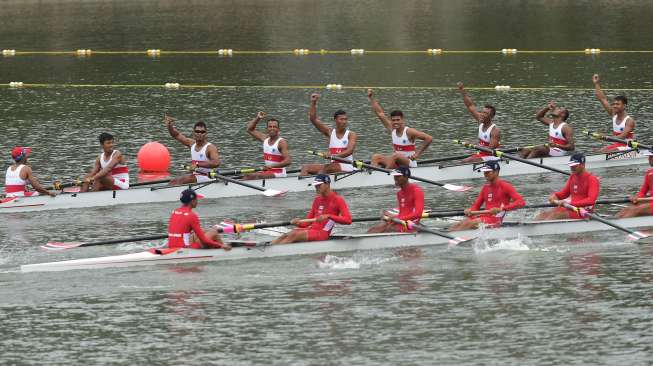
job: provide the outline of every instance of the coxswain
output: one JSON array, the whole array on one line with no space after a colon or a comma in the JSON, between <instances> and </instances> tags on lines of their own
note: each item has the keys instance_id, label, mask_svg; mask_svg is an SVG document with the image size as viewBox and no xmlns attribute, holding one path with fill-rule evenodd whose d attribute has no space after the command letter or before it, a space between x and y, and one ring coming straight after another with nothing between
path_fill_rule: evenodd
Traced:
<instances>
[{"instance_id":1,"label":"coxswain","mask_svg":"<svg viewBox=\"0 0 653 366\"><path fill-rule=\"evenodd\" d=\"M535 118L543 124L549 126L549 141L546 145L541 145L531 148L525 148L520 151L521 157L526 158L553 157L565 156L571 154L575 148L575 143L573 137L573 128L566 122L569 116L569 111L565 108L557 106L554 102L550 102L547 106L538 111ZM547 112L551 118L546 118Z\"/></svg>"},{"instance_id":2,"label":"coxswain","mask_svg":"<svg viewBox=\"0 0 653 366\"><path fill-rule=\"evenodd\" d=\"M193 131L193 138L186 137L174 127L174 119L166 114L164 117L164 122L171 136L186 146L190 148L191 156L191 164L190 168L192 173L177 177L171 180L168 184L173 185L196 183L202 183L212 180L208 174L214 169L219 167L220 161L218 150L216 146L207 141L207 127L205 123L201 121L194 124Z\"/></svg>"},{"instance_id":3,"label":"coxswain","mask_svg":"<svg viewBox=\"0 0 653 366\"><path fill-rule=\"evenodd\" d=\"M610 117L612 118L613 136L620 139L629 140L635 139L634 130L636 126L635 120L626 113L626 109L628 101L627 97L623 95L619 95L613 98L612 104L609 103L607 98L601 89L600 84L600 79L598 74L594 74L592 79L595 87L595 94L597 98ZM613 152L617 151L628 150L629 148L626 144L620 143L615 143L604 147L599 151L604 152Z\"/></svg>"},{"instance_id":4,"label":"coxswain","mask_svg":"<svg viewBox=\"0 0 653 366\"><path fill-rule=\"evenodd\" d=\"M641 216L653 215L653 168L647 170L644 177L644 181L639 191L635 196L630 198L632 205L621 210L616 216L618 218L623 218ZM642 155L648 156L648 161L650 166L653 167L653 149L648 150L642 150L640 151Z\"/></svg>"},{"instance_id":5,"label":"coxswain","mask_svg":"<svg viewBox=\"0 0 653 366\"><path fill-rule=\"evenodd\" d=\"M335 128L330 128L317 117L317 103L320 95L314 92L311 96L309 112L309 119L317 130L329 139L329 151L326 155L342 158L347 160L353 162L353 153L355 149L357 138L356 134L348 129L348 118L347 113L343 110L339 110L334 113ZM302 166L300 175L309 175L321 173L351 172L355 170L354 165L347 163L343 163L335 161L325 164L307 164Z\"/></svg>"},{"instance_id":6,"label":"coxswain","mask_svg":"<svg viewBox=\"0 0 653 366\"><path fill-rule=\"evenodd\" d=\"M330 184L331 180L329 176L324 174L318 174L312 183L316 190L317 195L314 200L310 211L305 219L295 218L290 222L298 228L287 233L272 241L272 244L285 244L297 242L316 241L328 240L330 234L336 223L338 224L349 225L352 223L352 218L347 204L343 198L330 189Z\"/></svg>"},{"instance_id":7,"label":"coxswain","mask_svg":"<svg viewBox=\"0 0 653 366\"><path fill-rule=\"evenodd\" d=\"M402 166L389 173L393 177L395 182L395 186L400 189L396 192L398 207L398 215L387 211L384 213L383 218L386 222L380 223L369 229L367 233L398 232L409 232L414 230L407 225L398 224L392 221L393 217L406 222L419 223L424 209L424 193L421 187L414 183L408 182L411 175L410 168Z\"/></svg>"},{"instance_id":8,"label":"coxswain","mask_svg":"<svg viewBox=\"0 0 653 366\"><path fill-rule=\"evenodd\" d=\"M560 206L555 208L543 211L536 218L536 220L580 219L584 218L584 211L592 212L600 191L600 180L585 169L585 163L586 159L583 153L577 152L572 155L568 164L572 173L568 179L563 189L552 194L549 198L549 203ZM564 202L568 202L569 204L578 208L578 210L570 210L562 206Z\"/></svg>"},{"instance_id":9,"label":"coxswain","mask_svg":"<svg viewBox=\"0 0 653 366\"><path fill-rule=\"evenodd\" d=\"M267 135L261 132L256 129L258 123L266 117L266 112L258 112L255 118L250 121L247 126L247 132L254 138L263 143L263 157L265 168L262 172L247 174L243 178L247 180L254 179L264 179L286 177L286 167L292 163L287 141L279 135L280 129L280 123L277 119L273 118L268 119L266 123Z\"/></svg>"},{"instance_id":10,"label":"coxswain","mask_svg":"<svg viewBox=\"0 0 653 366\"><path fill-rule=\"evenodd\" d=\"M484 175L486 181L473 205L469 208L464 210L467 219L451 226L448 231L477 229L481 223L491 228L500 227L507 211L514 210L524 206L525 202L522 197L510 183L499 178L500 168L499 160L487 160L479 169Z\"/></svg>"},{"instance_id":11,"label":"coxswain","mask_svg":"<svg viewBox=\"0 0 653 366\"><path fill-rule=\"evenodd\" d=\"M214 248L221 248L227 250L231 249L230 245L223 243L216 229L210 229L205 232L202 230L198 216L192 210L198 206L198 197L195 191L191 189L187 189L181 192L180 199L182 206L174 210L170 216L168 228L168 248L191 248L195 249Z\"/></svg>"},{"instance_id":12,"label":"coxswain","mask_svg":"<svg viewBox=\"0 0 653 366\"><path fill-rule=\"evenodd\" d=\"M33 172L27 161L32 149L28 147L16 147L12 149L11 154L14 163L8 167L6 172L5 187L5 194L7 198L37 196L41 194L53 197L57 194L47 190L42 187ZM28 182L36 191L28 191L27 186Z\"/></svg>"},{"instance_id":13,"label":"coxswain","mask_svg":"<svg viewBox=\"0 0 653 366\"><path fill-rule=\"evenodd\" d=\"M119 151L114 149L115 140L112 134L105 132L100 134L99 141L103 151L95 161L93 168L85 177L81 187L81 192L89 191L89 187L92 183L91 191L110 190L123 190L129 188L129 172L124 155Z\"/></svg>"},{"instance_id":14,"label":"coxswain","mask_svg":"<svg viewBox=\"0 0 653 366\"><path fill-rule=\"evenodd\" d=\"M467 93L462 82L458 82L458 87L463 99L465 105L472 116L478 123L478 133L479 145L491 149L498 149L500 146L500 132L498 127L493 123L493 119L496 113L496 108L489 104L486 104L480 113L472 100ZM463 162L473 163L497 159L490 153L481 151L464 159Z\"/></svg>"},{"instance_id":15,"label":"coxswain","mask_svg":"<svg viewBox=\"0 0 653 366\"><path fill-rule=\"evenodd\" d=\"M389 155L377 154L373 154L371 160L371 165L378 166L382 166L388 169L393 169L399 166L403 166L416 167L419 158L432 142L432 136L416 129L407 127L405 123L403 111L395 110L390 113L390 118L388 118L380 104L374 97L372 89L368 89L367 95L374 113L384 126L386 131L391 134L393 149L393 153ZM420 148L416 148L416 140L421 140Z\"/></svg>"}]
</instances>

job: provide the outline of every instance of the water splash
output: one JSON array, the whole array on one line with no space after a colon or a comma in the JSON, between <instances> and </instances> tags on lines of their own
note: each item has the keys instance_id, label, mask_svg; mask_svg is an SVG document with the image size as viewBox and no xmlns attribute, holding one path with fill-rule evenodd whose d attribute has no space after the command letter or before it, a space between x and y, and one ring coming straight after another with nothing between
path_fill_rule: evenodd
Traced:
<instances>
[{"instance_id":1,"label":"water splash","mask_svg":"<svg viewBox=\"0 0 653 366\"><path fill-rule=\"evenodd\" d=\"M475 254L482 254L501 250L512 251L526 251L531 250L532 240L526 236L519 235L518 238L498 240L491 240L481 237L478 238L472 245Z\"/></svg>"},{"instance_id":2,"label":"water splash","mask_svg":"<svg viewBox=\"0 0 653 366\"><path fill-rule=\"evenodd\" d=\"M395 260L397 257L371 257L363 256L343 257L327 254L320 260L317 263L318 268L323 269L336 269L340 270L345 269L358 269L364 265L376 265Z\"/></svg>"}]
</instances>

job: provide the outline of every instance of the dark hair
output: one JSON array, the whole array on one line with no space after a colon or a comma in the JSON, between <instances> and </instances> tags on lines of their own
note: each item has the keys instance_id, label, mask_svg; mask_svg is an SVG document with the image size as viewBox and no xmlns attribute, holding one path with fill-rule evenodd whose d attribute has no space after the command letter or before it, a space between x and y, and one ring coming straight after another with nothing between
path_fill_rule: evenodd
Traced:
<instances>
[{"instance_id":1,"label":"dark hair","mask_svg":"<svg viewBox=\"0 0 653 366\"><path fill-rule=\"evenodd\" d=\"M347 113L346 111L342 110L338 110L334 113L334 117L332 118L336 119L341 115L346 115Z\"/></svg>"},{"instance_id":2,"label":"dark hair","mask_svg":"<svg viewBox=\"0 0 653 366\"><path fill-rule=\"evenodd\" d=\"M627 105L628 104L628 100L626 96L622 95L619 95L614 98L615 101L620 101L625 105Z\"/></svg>"},{"instance_id":3,"label":"dark hair","mask_svg":"<svg viewBox=\"0 0 653 366\"><path fill-rule=\"evenodd\" d=\"M491 110L491 117L494 117L496 113L496 108L489 104L485 104L487 105L484 105L484 107Z\"/></svg>"},{"instance_id":4,"label":"dark hair","mask_svg":"<svg viewBox=\"0 0 653 366\"><path fill-rule=\"evenodd\" d=\"M564 121L566 121L569 117L570 113L568 109L564 108L566 109L563 109L563 110L565 114L563 118L561 119Z\"/></svg>"},{"instance_id":5,"label":"dark hair","mask_svg":"<svg viewBox=\"0 0 653 366\"><path fill-rule=\"evenodd\" d=\"M279 120L278 120L274 118L269 118L271 119L267 120L266 125L267 126L269 127L269 123L275 121L273 122L277 122L278 127L280 128L280 124Z\"/></svg>"},{"instance_id":6,"label":"dark hair","mask_svg":"<svg viewBox=\"0 0 653 366\"><path fill-rule=\"evenodd\" d=\"M403 118L404 116L403 112L400 110L393 110L390 114L391 117L399 116L399 117Z\"/></svg>"},{"instance_id":7,"label":"dark hair","mask_svg":"<svg viewBox=\"0 0 653 366\"><path fill-rule=\"evenodd\" d=\"M196 122L193 128L199 127L203 127L203 128L207 129L207 128L206 124L202 121L198 121L197 124Z\"/></svg>"},{"instance_id":8,"label":"dark hair","mask_svg":"<svg viewBox=\"0 0 653 366\"><path fill-rule=\"evenodd\" d=\"M103 145L105 141L114 140L114 136L112 134L105 132L104 132L99 135L99 143Z\"/></svg>"}]
</instances>

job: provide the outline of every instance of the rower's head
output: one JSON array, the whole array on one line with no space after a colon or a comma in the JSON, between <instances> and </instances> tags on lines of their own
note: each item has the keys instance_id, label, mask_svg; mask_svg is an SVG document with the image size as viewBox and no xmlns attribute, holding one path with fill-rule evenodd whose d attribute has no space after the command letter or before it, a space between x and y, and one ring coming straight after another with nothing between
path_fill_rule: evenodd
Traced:
<instances>
[{"instance_id":1,"label":"rower's head","mask_svg":"<svg viewBox=\"0 0 653 366\"><path fill-rule=\"evenodd\" d=\"M481 117L481 123L487 124L491 123L492 120L496 113L496 108L489 104L486 104L483 109L479 113Z\"/></svg>"},{"instance_id":2,"label":"rower's head","mask_svg":"<svg viewBox=\"0 0 653 366\"><path fill-rule=\"evenodd\" d=\"M189 206L193 208L197 207L199 197L195 191L189 188L181 192L180 199L181 203L185 206Z\"/></svg>"},{"instance_id":3,"label":"rower's head","mask_svg":"<svg viewBox=\"0 0 653 366\"><path fill-rule=\"evenodd\" d=\"M623 95L619 95L615 97L614 98L611 105L613 110L615 113L619 113L623 112L626 108L628 101L627 97Z\"/></svg>"},{"instance_id":4,"label":"rower's head","mask_svg":"<svg viewBox=\"0 0 653 366\"><path fill-rule=\"evenodd\" d=\"M556 106L550 114L555 119L559 119L566 122L570 114L567 108L561 107Z\"/></svg>"},{"instance_id":5,"label":"rower's head","mask_svg":"<svg viewBox=\"0 0 653 366\"><path fill-rule=\"evenodd\" d=\"M320 174L316 175L311 185L315 187L317 193L321 195L326 196L330 191L330 184L331 180L329 175L323 174Z\"/></svg>"},{"instance_id":6,"label":"rower's head","mask_svg":"<svg viewBox=\"0 0 653 366\"><path fill-rule=\"evenodd\" d=\"M198 142L205 142L207 139L207 135L208 133L206 124L202 121L198 121L194 126L193 129L193 133L194 139Z\"/></svg>"},{"instance_id":7,"label":"rower's head","mask_svg":"<svg viewBox=\"0 0 653 366\"><path fill-rule=\"evenodd\" d=\"M404 115L402 111L400 110L395 110L390 113L390 117L393 130L394 129L401 129L405 126Z\"/></svg>"},{"instance_id":8,"label":"rower's head","mask_svg":"<svg viewBox=\"0 0 653 366\"><path fill-rule=\"evenodd\" d=\"M266 123L267 132L269 137L275 138L279 135L280 129L280 123L277 119L273 118L270 118Z\"/></svg>"},{"instance_id":9,"label":"rower's head","mask_svg":"<svg viewBox=\"0 0 653 366\"><path fill-rule=\"evenodd\" d=\"M648 156L649 165L652 166L653 166L653 148L646 150L641 150L641 152L644 156Z\"/></svg>"},{"instance_id":10,"label":"rower's head","mask_svg":"<svg viewBox=\"0 0 653 366\"><path fill-rule=\"evenodd\" d=\"M479 169L479 171L483 172L486 179L490 183L494 182L498 178L500 170L500 165L498 160L489 160L484 162L484 163Z\"/></svg>"},{"instance_id":11,"label":"rower's head","mask_svg":"<svg viewBox=\"0 0 653 366\"><path fill-rule=\"evenodd\" d=\"M410 176L411 176L411 172L409 167L401 166L391 172L390 175L393 176L395 182L395 186L402 188L406 186L408 184Z\"/></svg>"},{"instance_id":12,"label":"rower's head","mask_svg":"<svg viewBox=\"0 0 653 366\"><path fill-rule=\"evenodd\" d=\"M344 130L347 128L348 122L348 117L346 111L342 110L337 110L334 114L334 120L336 125L336 129L340 130Z\"/></svg>"},{"instance_id":13,"label":"rower's head","mask_svg":"<svg viewBox=\"0 0 653 366\"><path fill-rule=\"evenodd\" d=\"M586 159L584 154L579 152L572 154L568 163L569 167L570 165L570 170L575 174L580 174L584 171Z\"/></svg>"},{"instance_id":14,"label":"rower's head","mask_svg":"<svg viewBox=\"0 0 653 366\"><path fill-rule=\"evenodd\" d=\"M23 164L27 162L27 159L30 154L31 150L31 148L27 147L16 147L12 149L11 154L13 160L18 164Z\"/></svg>"},{"instance_id":15,"label":"rower's head","mask_svg":"<svg viewBox=\"0 0 653 366\"><path fill-rule=\"evenodd\" d=\"M104 132L99 135L99 141L102 147L105 152L110 152L113 150L115 141L114 137L111 133Z\"/></svg>"}]
</instances>

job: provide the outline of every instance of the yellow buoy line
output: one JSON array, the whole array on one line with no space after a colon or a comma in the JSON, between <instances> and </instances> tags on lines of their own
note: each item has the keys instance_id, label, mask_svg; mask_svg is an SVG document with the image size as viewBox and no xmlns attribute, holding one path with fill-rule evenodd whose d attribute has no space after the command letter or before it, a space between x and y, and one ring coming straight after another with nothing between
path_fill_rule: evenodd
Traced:
<instances>
[{"instance_id":1,"label":"yellow buoy line","mask_svg":"<svg viewBox=\"0 0 653 366\"><path fill-rule=\"evenodd\" d=\"M229 49L207 50L169 50L155 49L124 51L81 49L66 51L34 51L10 49L2 49L2 55L6 57L25 55L46 55L55 56L59 55L87 57L93 55L146 55L152 57L158 57L164 55L213 55L222 56L245 55L296 55L300 56L307 55L341 55L345 54L358 55L375 54L379 55L388 54L423 54L432 55L455 54L501 54L505 55L528 54L581 54L594 55L604 53L653 53L653 50L604 50L597 48L588 48L580 50L520 50L512 48L506 48L495 50L448 50L440 48L431 48L424 50L369 50L358 48L347 50L330 50L324 49L316 50L304 49L282 50L239 50Z\"/></svg>"},{"instance_id":2,"label":"yellow buoy line","mask_svg":"<svg viewBox=\"0 0 653 366\"><path fill-rule=\"evenodd\" d=\"M457 86L383 86L347 85L332 83L328 84L314 85L231 85L209 84L183 84L175 82L169 82L162 84L77 84L55 83L26 83L17 81L13 81L5 84L0 84L0 87L7 87L11 89L34 88L159 88L171 90L186 89L314 89L324 89L332 91L345 90L365 90L369 88L380 89L415 90L457 90ZM594 88L572 87L563 86L539 87L515 87L508 85L497 85L495 86L465 86L469 90L494 90L499 92L518 91L558 90L575 91L594 91ZM653 88L613 88L604 90L619 91L653 91Z\"/></svg>"}]
</instances>

